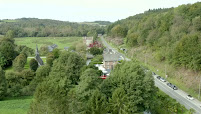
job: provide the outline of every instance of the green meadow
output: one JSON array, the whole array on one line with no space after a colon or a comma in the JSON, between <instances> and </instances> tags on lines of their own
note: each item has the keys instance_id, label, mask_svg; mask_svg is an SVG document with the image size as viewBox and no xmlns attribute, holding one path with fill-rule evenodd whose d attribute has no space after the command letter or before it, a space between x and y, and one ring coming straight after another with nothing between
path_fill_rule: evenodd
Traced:
<instances>
[{"instance_id":1,"label":"green meadow","mask_svg":"<svg viewBox=\"0 0 201 114\"><path fill-rule=\"evenodd\" d=\"M73 45L82 40L82 37L24 37L22 38L15 38L15 43L18 45L26 45L26 46L31 48L34 49L36 48L36 44L39 46L37 47L48 45L57 44L59 49L64 49L64 47L69 47Z\"/></svg>"},{"instance_id":2,"label":"green meadow","mask_svg":"<svg viewBox=\"0 0 201 114\"><path fill-rule=\"evenodd\" d=\"M33 98L32 96L25 96L21 97L7 98L4 99L6 100L0 101L0 114L27 114L28 110L29 110L30 104Z\"/></svg>"}]
</instances>

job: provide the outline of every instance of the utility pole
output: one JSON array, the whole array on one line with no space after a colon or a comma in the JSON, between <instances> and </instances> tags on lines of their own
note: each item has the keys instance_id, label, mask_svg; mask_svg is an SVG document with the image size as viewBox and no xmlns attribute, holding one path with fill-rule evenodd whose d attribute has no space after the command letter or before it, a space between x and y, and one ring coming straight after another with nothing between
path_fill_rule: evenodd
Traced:
<instances>
[{"instance_id":1,"label":"utility pole","mask_svg":"<svg viewBox=\"0 0 201 114\"><path fill-rule=\"evenodd\" d=\"M165 78L167 78L166 67L166 62L165 65Z\"/></svg>"},{"instance_id":2,"label":"utility pole","mask_svg":"<svg viewBox=\"0 0 201 114\"><path fill-rule=\"evenodd\" d=\"M200 78L199 89L198 100L200 97L200 93L201 81L201 75Z\"/></svg>"}]
</instances>

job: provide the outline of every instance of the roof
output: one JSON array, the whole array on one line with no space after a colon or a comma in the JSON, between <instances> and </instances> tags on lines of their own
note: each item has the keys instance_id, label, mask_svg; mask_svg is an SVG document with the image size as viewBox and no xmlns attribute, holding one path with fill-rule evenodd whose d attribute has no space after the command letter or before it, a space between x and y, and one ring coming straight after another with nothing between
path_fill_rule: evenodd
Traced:
<instances>
[{"instance_id":1,"label":"roof","mask_svg":"<svg viewBox=\"0 0 201 114\"><path fill-rule=\"evenodd\" d=\"M36 47L35 58L39 65L39 66L44 65L43 60L40 58L38 48L36 44Z\"/></svg>"},{"instance_id":2,"label":"roof","mask_svg":"<svg viewBox=\"0 0 201 114\"><path fill-rule=\"evenodd\" d=\"M118 61L119 59L119 58L118 54L103 54L104 61Z\"/></svg>"},{"instance_id":3,"label":"roof","mask_svg":"<svg viewBox=\"0 0 201 114\"><path fill-rule=\"evenodd\" d=\"M69 49L69 47L64 47L65 50Z\"/></svg>"},{"instance_id":4,"label":"roof","mask_svg":"<svg viewBox=\"0 0 201 114\"><path fill-rule=\"evenodd\" d=\"M38 62L39 66L44 65L43 61L40 57L38 53L35 57L36 61Z\"/></svg>"},{"instance_id":5,"label":"roof","mask_svg":"<svg viewBox=\"0 0 201 114\"><path fill-rule=\"evenodd\" d=\"M55 48L59 47L55 44L48 46L49 53L50 52L52 52Z\"/></svg>"}]
</instances>

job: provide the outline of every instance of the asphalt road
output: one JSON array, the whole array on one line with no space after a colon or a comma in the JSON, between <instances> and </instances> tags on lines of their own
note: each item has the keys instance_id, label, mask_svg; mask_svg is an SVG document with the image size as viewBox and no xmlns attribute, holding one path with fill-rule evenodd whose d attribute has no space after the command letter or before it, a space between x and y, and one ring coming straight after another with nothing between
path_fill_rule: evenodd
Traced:
<instances>
[{"instance_id":1,"label":"asphalt road","mask_svg":"<svg viewBox=\"0 0 201 114\"><path fill-rule=\"evenodd\" d=\"M188 94L183 91L179 89L178 90L174 90L168 86L167 87L167 82L163 82L156 78L156 74L154 77L155 85L156 86L161 90L171 97L177 100L180 104L184 105L187 109L189 109L193 108L196 112L196 114L201 114L201 106L200 108L201 102L194 98L194 100L188 100L186 97ZM126 56L124 54L120 53L115 49L110 46L105 40L102 36L101 38L102 42L107 48L112 49L118 54L121 56L122 56L126 59L125 60L129 61L132 59L126 58Z\"/></svg>"},{"instance_id":2,"label":"asphalt road","mask_svg":"<svg viewBox=\"0 0 201 114\"><path fill-rule=\"evenodd\" d=\"M122 56L126 61L130 61L132 60L128 58L123 54L118 52L117 49L113 48L107 43L103 37L101 37L101 40L104 45L109 49L111 49L120 56Z\"/></svg>"}]
</instances>

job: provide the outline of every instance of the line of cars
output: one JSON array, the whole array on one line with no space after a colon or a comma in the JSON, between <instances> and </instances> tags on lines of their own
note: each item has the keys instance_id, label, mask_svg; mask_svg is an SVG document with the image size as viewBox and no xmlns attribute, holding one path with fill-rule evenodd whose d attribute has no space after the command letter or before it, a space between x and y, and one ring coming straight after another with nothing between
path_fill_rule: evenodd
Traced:
<instances>
[{"instance_id":1,"label":"line of cars","mask_svg":"<svg viewBox=\"0 0 201 114\"><path fill-rule=\"evenodd\" d=\"M156 78L163 82L167 82L164 78L160 76L153 72L152 73L155 77L156 75ZM178 87L177 87L171 83L168 82L167 85L168 86L174 90L178 90Z\"/></svg>"},{"instance_id":2,"label":"line of cars","mask_svg":"<svg viewBox=\"0 0 201 114\"><path fill-rule=\"evenodd\" d=\"M153 72L152 71L152 75L155 76L156 76L156 78L163 82L167 82L164 78L160 76ZM168 82L167 85L168 86L174 90L178 90L178 87L177 87L171 83ZM189 100L194 100L194 99L191 95L187 95L186 98ZM201 108L201 105L200 106Z\"/></svg>"}]
</instances>

